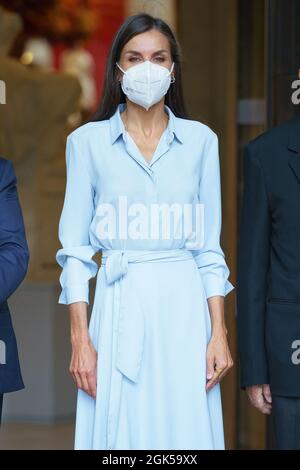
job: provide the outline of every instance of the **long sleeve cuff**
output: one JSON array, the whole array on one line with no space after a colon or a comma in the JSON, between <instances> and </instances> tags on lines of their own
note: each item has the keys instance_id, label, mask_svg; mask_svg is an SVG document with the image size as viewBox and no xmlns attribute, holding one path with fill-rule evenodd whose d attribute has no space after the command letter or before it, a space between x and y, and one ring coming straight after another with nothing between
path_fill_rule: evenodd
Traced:
<instances>
[{"instance_id":1,"label":"long sleeve cuff","mask_svg":"<svg viewBox=\"0 0 300 470\"><path fill-rule=\"evenodd\" d=\"M60 277L60 282L62 289L59 298L58 303L65 304L70 304L76 302L82 301L89 304L89 281L91 278L96 276L98 269L97 263L92 259L95 249L90 246L81 246L79 247L72 247L60 249L57 253L56 258L58 262L63 268Z\"/></svg>"},{"instance_id":2,"label":"long sleeve cuff","mask_svg":"<svg viewBox=\"0 0 300 470\"><path fill-rule=\"evenodd\" d=\"M82 301L87 303L88 305L89 303L89 284L87 283L83 283L85 284L81 284L64 286L59 297L58 303L63 304L69 304Z\"/></svg>"},{"instance_id":3,"label":"long sleeve cuff","mask_svg":"<svg viewBox=\"0 0 300 470\"><path fill-rule=\"evenodd\" d=\"M228 279L230 274L228 267L225 261L224 255L221 248L219 252L215 252L211 251L199 254L195 254L194 258L197 266L200 271L201 276L205 293L207 298L214 296L225 296L235 288Z\"/></svg>"},{"instance_id":4,"label":"long sleeve cuff","mask_svg":"<svg viewBox=\"0 0 300 470\"><path fill-rule=\"evenodd\" d=\"M206 299L213 296L225 296L234 289L234 287L229 280L215 273L206 273L202 275L203 283L206 295Z\"/></svg>"}]
</instances>

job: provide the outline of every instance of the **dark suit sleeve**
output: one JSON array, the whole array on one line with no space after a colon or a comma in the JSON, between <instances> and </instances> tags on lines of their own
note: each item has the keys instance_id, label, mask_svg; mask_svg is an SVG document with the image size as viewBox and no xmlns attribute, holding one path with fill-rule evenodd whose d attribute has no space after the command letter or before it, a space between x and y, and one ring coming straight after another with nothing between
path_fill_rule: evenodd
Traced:
<instances>
[{"instance_id":1,"label":"dark suit sleeve","mask_svg":"<svg viewBox=\"0 0 300 470\"><path fill-rule=\"evenodd\" d=\"M1 160L0 167L0 303L4 302L13 293L24 278L28 269L29 253L25 233L24 224L21 209L19 204L16 183L16 177L13 166L11 162Z\"/></svg>"},{"instance_id":2,"label":"dark suit sleeve","mask_svg":"<svg viewBox=\"0 0 300 470\"><path fill-rule=\"evenodd\" d=\"M270 225L271 219L266 184L262 167L250 144L245 148L244 157L244 190L240 223L238 254L237 292L237 313L238 341L240 364L240 380L242 388L257 384L269 383L266 353L265 348L265 309L268 285L269 258L270 248Z\"/></svg>"}]
</instances>

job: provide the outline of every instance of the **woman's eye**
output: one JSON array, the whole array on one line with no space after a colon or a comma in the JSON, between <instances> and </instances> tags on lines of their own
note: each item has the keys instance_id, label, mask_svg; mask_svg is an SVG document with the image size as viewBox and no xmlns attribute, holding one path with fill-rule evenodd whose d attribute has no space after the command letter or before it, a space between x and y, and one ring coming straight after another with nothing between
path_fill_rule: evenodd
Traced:
<instances>
[{"instance_id":1,"label":"woman's eye","mask_svg":"<svg viewBox=\"0 0 300 470\"><path fill-rule=\"evenodd\" d=\"M130 57L129 60L131 62L135 62L140 60L140 58L136 57Z\"/></svg>"},{"instance_id":2,"label":"woman's eye","mask_svg":"<svg viewBox=\"0 0 300 470\"><path fill-rule=\"evenodd\" d=\"M156 60L154 61L160 62L164 62L165 61L165 57L158 57L154 59Z\"/></svg>"}]
</instances>

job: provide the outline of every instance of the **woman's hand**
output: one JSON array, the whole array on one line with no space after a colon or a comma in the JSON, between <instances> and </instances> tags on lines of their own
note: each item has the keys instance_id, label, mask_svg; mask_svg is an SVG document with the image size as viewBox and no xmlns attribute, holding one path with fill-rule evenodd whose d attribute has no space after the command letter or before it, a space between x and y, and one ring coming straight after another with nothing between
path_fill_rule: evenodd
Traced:
<instances>
[{"instance_id":1,"label":"woman's hand","mask_svg":"<svg viewBox=\"0 0 300 470\"><path fill-rule=\"evenodd\" d=\"M69 305L70 315L71 334L72 354L69 370L78 388L84 391L94 398L96 397L97 377L97 353L90 339L87 322L87 302L76 302Z\"/></svg>"},{"instance_id":2,"label":"woman's hand","mask_svg":"<svg viewBox=\"0 0 300 470\"><path fill-rule=\"evenodd\" d=\"M76 344L72 344L72 355L69 369L72 376L78 388L84 391L94 398L96 397L97 377L96 370L97 372L97 353L90 341L83 341Z\"/></svg>"},{"instance_id":3,"label":"woman's hand","mask_svg":"<svg viewBox=\"0 0 300 470\"><path fill-rule=\"evenodd\" d=\"M212 335L207 347L206 359L207 365L207 376L206 391L211 390L216 384L222 380L229 370L233 366L233 362L230 351L227 339L227 331L224 319L224 296L213 296L208 299L208 303L212 325Z\"/></svg>"},{"instance_id":4,"label":"woman's hand","mask_svg":"<svg viewBox=\"0 0 300 470\"><path fill-rule=\"evenodd\" d=\"M233 362L229 348L226 334L226 330L218 334L212 335L209 343L207 349L207 378L206 391L209 391L216 383L220 382L229 370L233 366Z\"/></svg>"}]
</instances>

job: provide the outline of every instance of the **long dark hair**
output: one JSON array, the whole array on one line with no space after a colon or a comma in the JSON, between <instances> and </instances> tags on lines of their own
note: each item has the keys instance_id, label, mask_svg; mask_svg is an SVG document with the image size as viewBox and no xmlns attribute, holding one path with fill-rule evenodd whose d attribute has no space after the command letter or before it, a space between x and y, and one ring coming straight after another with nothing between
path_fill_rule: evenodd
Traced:
<instances>
[{"instance_id":1,"label":"long dark hair","mask_svg":"<svg viewBox=\"0 0 300 470\"><path fill-rule=\"evenodd\" d=\"M126 43L135 36L153 29L157 30L166 36L169 41L172 59L174 63L174 69L176 77L175 81L170 87L165 97L165 103L174 113L177 117L188 118L185 108L182 87L181 58L180 49L174 34L166 22L159 18L156 18L148 14L143 13L128 17L121 26L116 34L110 49L107 61L103 91L99 106L96 111L86 122L107 120L114 114L119 104L126 102L126 98L117 79L116 72L116 63L120 58L121 52Z\"/></svg>"}]
</instances>

